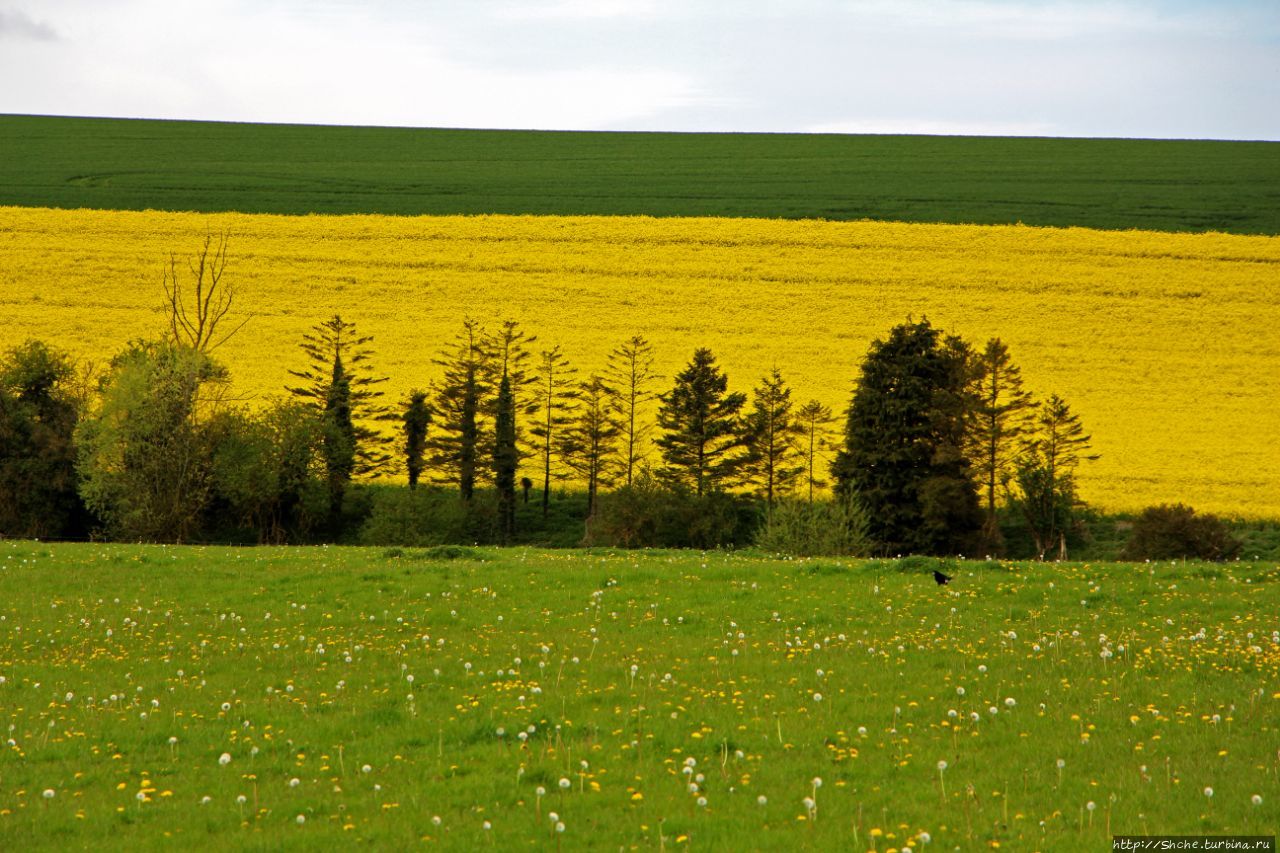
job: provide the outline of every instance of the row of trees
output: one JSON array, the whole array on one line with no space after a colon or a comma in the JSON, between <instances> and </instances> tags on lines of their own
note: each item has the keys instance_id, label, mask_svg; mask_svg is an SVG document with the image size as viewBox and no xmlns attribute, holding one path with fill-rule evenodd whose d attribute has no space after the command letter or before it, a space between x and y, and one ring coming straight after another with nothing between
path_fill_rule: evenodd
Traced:
<instances>
[{"instance_id":1,"label":"row of trees","mask_svg":"<svg viewBox=\"0 0 1280 853\"><path fill-rule=\"evenodd\" d=\"M843 440L835 442L832 412L814 400L796 409L782 371L773 368L748 395L733 391L710 350L700 347L662 393L652 345L639 335L614 348L603 371L580 377L557 346L533 354L534 339L509 320L491 335L470 319L438 360L442 379L393 407L382 402L385 379L372 371L372 340L336 316L302 336L303 364L287 397L251 412L232 396L227 372L211 354L217 339L204 332L129 345L95 381L74 370L68 357L34 341L11 352L0 371L0 529L10 535L55 536L97 525L120 538L182 541L209 527L210 516L269 541L343 535L345 497L353 479L404 471L411 491L427 480L454 489L464 505L477 500L477 485L497 503L495 539L509 542L516 534L517 475L523 466L538 473L544 515L555 478L575 479L585 486L587 523L597 515L603 489L634 490L637 475L697 499L732 491L757 496L768 520L779 499L797 498L811 503L824 486L824 451L839 450L830 469L836 496L859 505L875 550L885 553L996 553L1002 550L998 510L1007 505L1022 515L1041 555L1063 547L1078 505L1073 473L1088 454L1089 437L1066 403L1055 395L1038 404L1028 393L1004 343L992 339L981 352L921 321L904 323L870 348L848 410ZM534 482L524 477L525 501Z\"/></svg>"},{"instance_id":2,"label":"row of trees","mask_svg":"<svg viewBox=\"0 0 1280 853\"><path fill-rule=\"evenodd\" d=\"M101 531L118 538L182 541L218 528L249 531L265 542L341 537L347 525L346 500L352 481L403 472L413 493L424 483L455 490L461 506L493 509L492 538L504 543L516 537L517 486L527 502L536 484L545 517L555 480L573 480L585 486L587 530L600 513L601 495L612 489L614 517L641 495L709 516L727 493L759 500L767 526L782 498L812 504L827 486L864 521L866 538L880 553L1000 553L1000 511L1012 509L1025 521L1038 553L1063 552L1076 508L1075 470L1089 455L1089 437L1065 401L1054 395L1039 403L1027 391L1005 344L994 338L980 350L921 321L902 323L873 344L861 367L840 438L831 410L814 399L796 408L782 371L773 367L748 395L731 389L711 350L701 347L669 382L656 371L654 347L639 334L616 346L600 370L581 376L559 346L543 346L511 319L489 331L470 318L434 360L440 378L393 404L385 399L386 378L373 369L372 339L337 315L315 326L300 342L302 357L285 397L251 410L236 398L215 350L245 324L233 314L235 290L224 278L227 241L209 239L184 276L174 260L163 277L168 324L163 339L133 342L102 371L76 369L65 355L35 341L12 351L0 368L0 534L44 537ZM826 456L838 450L826 481Z\"/></svg>"}]
</instances>

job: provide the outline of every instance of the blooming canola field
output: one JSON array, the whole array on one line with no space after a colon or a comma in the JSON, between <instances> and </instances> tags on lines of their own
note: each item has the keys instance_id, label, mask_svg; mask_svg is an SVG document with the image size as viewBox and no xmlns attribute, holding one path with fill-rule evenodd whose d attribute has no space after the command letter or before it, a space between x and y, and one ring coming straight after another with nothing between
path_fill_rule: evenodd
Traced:
<instances>
[{"instance_id":1,"label":"blooming canola field","mask_svg":"<svg viewBox=\"0 0 1280 853\"><path fill-rule=\"evenodd\" d=\"M207 232L231 234L227 278L237 289L236 309L249 324L219 351L240 391L259 401L283 392L289 369L304 365L297 343L311 325L338 312L374 338L375 370L388 376L392 400L437 378L432 360L469 315L491 324L510 317L538 336L538 346L559 344L583 373L601 369L609 349L636 333L655 342L659 369L669 378L699 345L713 348L734 390L748 390L773 366L781 367L799 402L813 397L843 412L868 345L899 321L923 317L979 346L991 336L1006 341L1032 392L1063 395L1082 418L1102 459L1082 466L1079 476L1083 498L1108 510L1134 510L1158 502L1181 501L1207 511L1254 517L1280 517L1280 250L1280 237L982 226L707 218L452 216L303 216L66 210L0 207L0 348L35 336L102 363L131 338L158 335L164 326L162 272L170 256L191 257Z\"/></svg>"}]
</instances>

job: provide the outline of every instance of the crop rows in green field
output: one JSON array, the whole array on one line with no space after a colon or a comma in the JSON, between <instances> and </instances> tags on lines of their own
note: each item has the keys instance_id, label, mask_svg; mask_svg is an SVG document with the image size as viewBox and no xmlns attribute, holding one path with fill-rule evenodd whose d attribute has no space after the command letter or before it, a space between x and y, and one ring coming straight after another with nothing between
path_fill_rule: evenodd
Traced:
<instances>
[{"instance_id":1,"label":"crop rows in green field","mask_svg":"<svg viewBox=\"0 0 1280 853\"><path fill-rule=\"evenodd\" d=\"M286 213L481 214L485 213L819 218L1058 226L1280 234L1280 143L844 135L545 132L333 127L0 116L0 205Z\"/></svg>"},{"instance_id":2,"label":"crop rows in green field","mask_svg":"<svg viewBox=\"0 0 1280 853\"><path fill-rule=\"evenodd\" d=\"M1276 751L1280 714L1279 567L1267 563L1127 565L786 561L745 554L434 550L181 548L0 542L0 717L9 743L0 750L0 850L61 850L113 843L132 849L335 849L361 843L401 850L426 839L447 849L938 850L1101 850L1112 833L1272 833L1280 820ZM946 588L933 584L933 564L955 576Z\"/></svg>"}]
</instances>

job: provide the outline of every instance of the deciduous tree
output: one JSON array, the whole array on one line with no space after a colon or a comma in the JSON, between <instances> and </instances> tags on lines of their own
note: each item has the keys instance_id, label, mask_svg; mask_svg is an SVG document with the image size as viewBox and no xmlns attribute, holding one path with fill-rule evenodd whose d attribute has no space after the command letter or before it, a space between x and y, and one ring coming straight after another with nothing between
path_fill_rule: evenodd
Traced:
<instances>
[{"instance_id":1,"label":"deciduous tree","mask_svg":"<svg viewBox=\"0 0 1280 853\"><path fill-rule=\"evenodd\" d=\"M78 400L72 388L76 372L68 356L37 341L30 341L9 351L0 362L0 536L38 538L73 535L83 520L83 507L77 493L74 434L79 416Z\"/></svg>"}]
</instances>

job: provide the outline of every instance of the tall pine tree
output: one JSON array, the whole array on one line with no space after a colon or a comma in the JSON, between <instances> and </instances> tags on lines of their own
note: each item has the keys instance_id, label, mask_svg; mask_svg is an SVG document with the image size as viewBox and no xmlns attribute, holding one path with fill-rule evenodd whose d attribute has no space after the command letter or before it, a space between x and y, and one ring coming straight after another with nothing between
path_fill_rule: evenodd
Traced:
<instances>
[{"instance_id":1,"label":"tall pine tree","mask_svg":"<svg viewBox=\"0 0 1280 853\"><path fill-rule=\"evenodd\" d=\"M662 397L657 422L663 433L656 441L665 464L658 473L666 482L691 488L699 496L723 488L737 472L741 463L743 440L739 418L747 396L740 392L728 393L728 377L720 371L710 349L698 348L687 368L676 375L674 387Z\"/></svg>"},{"instance_id":2,"label":"tall pine tree","mask_svg":"<svg viewBox=\"0 0 1280 853\"><path fill-rule=\"evenodd\" d=\"M347 485L353 477L372 475L385 471L392 459L386 448L388 439L374 424L395 418L379 401L384 393L376 388L388 379L370 374L372 336L359 336L355 325L336 315L303 335L300 346L310 362L305 369L288 372L304 383L286 388L310 406L322 417L323 453L330 496L330 519L336 535Z\"/></svg>"},{"instance_id":3,"label":"tall pine tree","mask_svg":"<svg viewBox=\"0 0 1280 853\"><path fill-rule=\"evenodd\" d=\"M488 427L490 422L482 406L493 388L493 352L479 322L467 317L460 332L435 363L443 368L443 377L432 386L436 417L435 428L426 441L429 463L439 482L456 485L463 502L469 502L473 495L478 473L476 464L492 454L492 434Z\"/></svg>"},{"instance_id":4,"label":"tall pine tree","mask_svg":"<svg viewBox=\"0 0 1280 853\"><path fill-rule=\"evenodd\" d=\"M559 430L571 423L577 406L578 390L575 371L557 345L551 349L543 351L533 388L535 402L534 415L535 419L531 431L539 440L538 452L543 471L542 512L545 518L549 510L550 483L552 476L553 459L557 454Z\"/></svg>"},{"instance_id":5,"label":"tall pine tree","mask_svg":"<svg viewBox=\"0 0 1280 853\"><path fill-rule=\"evenodd\" d=\"M1056 547L1060 558L1065 559L1067 536L1073 526L1075 513L1080 503L1077 496L1074 475L1080 461L1093 461L1101 457L1089 453L1092 437L1085 433L1080 419L1062 398L1054 394L1036 410L1032 428L1016 466L1015 480L1018 488L1013 500L1027 523L1040 558Z\"/></svg>"},{"instance_id":6,"label":"tall pine tree","mask_svg":"<svg viewBox=\"0 0 1280 853\"><path fill-rule=\"evenodd\" d=\"M1013 475L1016 460L1021 450L1022 440L1030 428L1031 411L1035 404L1031 394L1023 388L1020 368L1012 362L1007 346L998 338L992 338L974 360L975 374L973 390L976 402L967 443L967 453L972 461L974 474L984 492L985 506L984 537L989 548L1000 549L1001 540L996 511L998 488L1003 486Z\"/></svg>"},{"instance_id":7,"label":"tall pine tree","mask_svg":"<svg viewBox=\"0 0 1280 853\"><path fill-rule=\"evenodd\" d=\"M578 385L580 404L574 417L561 432L561 457L569 468L587 483L588 495L588 519L595 515L598 491L601 485L609 485L622 467L619 450L620 437L624 431L617 408L619 398L600 376L594 374Z\"/></svg>"},{"instance_id":8,"label":"tall pine tree","mask_svg":"<svg viewBox=\"0 0 1280 853\"><path fill-rule=\"evenodd\" d=\"M811 400L798 410L796 420L800 430L798 437L798 446L804 462L804 473L808 502L813 504L815 488L825 487L826 483L818 474L818 465L821 455L831 448L831 427L835 420L830 408L822 404L817 400Z\"/></svg>"},{"instance_id":9,"label":"tall pine tree","mask_svg":"<svg viewBox=\"0 0 1280 853\"><path fill-rule=\"evenodd\" d=\"M604 380L614 389L618 399L625 485L631 485L636 467L644 460L646 447L652 426L645 418L644 411L649 403L658 398L653 386L661 377L654 369L654 348L644 337L637 334L610 352Z\"/></svg>"},{"instance_id":10,"label":"tall pine tree","mask_svg":"<svg viewBox=\"0 0 1280 853\"><path fill-rule=\"evenodd\" d=\"M778 368L774 369L754 390L751 410L743 420L746 453L742 460L741 471L743 482L754 487L765 498L767 506L771 508L777 496L791 491L806 467L798 462L797 441L801 433L801 427L793 417L790 391Z\"/></svg>"}]
</instances>

